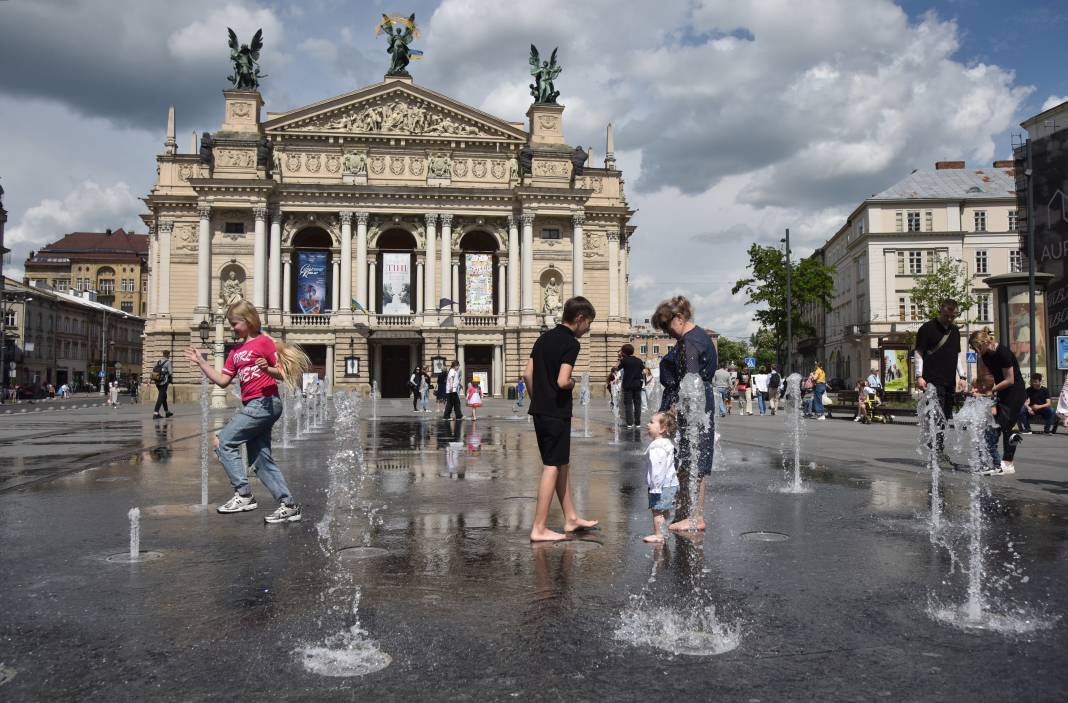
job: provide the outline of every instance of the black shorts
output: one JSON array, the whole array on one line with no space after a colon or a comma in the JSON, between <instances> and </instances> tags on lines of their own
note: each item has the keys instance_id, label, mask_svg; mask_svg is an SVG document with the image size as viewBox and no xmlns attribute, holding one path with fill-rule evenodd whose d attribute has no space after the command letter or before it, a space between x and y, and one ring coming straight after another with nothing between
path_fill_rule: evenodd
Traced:
<instances>
[{"instance_id":1,"label":"black shorts","mask_svg":"<svg viewBox=\"0 0 1068 703\"><path fill-rule=\"evenodd\" d=\"M533 422L543 465L559 467L570 464L570 450L571 422L570 418L561 418L545 415L533 414Z\"/></svg>"}]
</instances>

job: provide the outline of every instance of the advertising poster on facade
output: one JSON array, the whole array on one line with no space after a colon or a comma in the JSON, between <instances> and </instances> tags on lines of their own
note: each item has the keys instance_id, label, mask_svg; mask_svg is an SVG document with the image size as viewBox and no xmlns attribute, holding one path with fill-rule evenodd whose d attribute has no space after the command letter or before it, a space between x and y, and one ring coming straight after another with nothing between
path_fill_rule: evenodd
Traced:
<instances>
[{"instance_id":1,"label":"advertising poster on facade","mask_svg":"<svg viewBox=\"0 0 1068 703\"><path fill-rule=\"evenodd\" d=\"M907 349L883 349L883 387L886 392L909 391L909 365Z\"/></svg>"},{"instance_id":2,"label":"advertising poster on facade","mask_svg":"<svg viewBox=\"0 0 1068 703\"><path fill-rule=\"evenodd\" d=\"M487 314L493 314L493 254L465 254L465 292L466 313Z\"/></svg>"},{"instance_id":3,"label":"advertising poster on facade","mask_svg":"<svg viewBox=\"0 0 1068 703\"><path fill-rule=\"evenodd\" d=\"M382 284L381 291L382 309L384 314L399 315L408 315L412 313L411 302L411 254L405 253L382 253Z\"/></svg>"},{"instance_id":4,"label":"advertising poster on facade","mask_svg":"<svg viewBox=\"0 0 1068 703\"><path fill-rule=\"evenodd\" d=\"M1032 362L1030 312L1028 287L1024 285L1008 286L1008 339L1003 341L1009 346L1016 357L1023 374L1028 374ZM1046 330L1039 323L1035 329L1036 347L1035 362L1036 372L1046 377ZM1044 295L1036 297L1035 319L1041 321L1045 316Z\"/></svg>"},{"instance_id":5,"label":"advertising poster on facade","mask_svg":"<svg viewBox=\"0 0 1068 703\"><path fill-rule=\"evenodd\" d=\"M297 256L298 267L296 284L297 306L300 314L323 314L327 290L327 279L328 253L316 251L298 251Z\"/></svg>"}]
</instances>

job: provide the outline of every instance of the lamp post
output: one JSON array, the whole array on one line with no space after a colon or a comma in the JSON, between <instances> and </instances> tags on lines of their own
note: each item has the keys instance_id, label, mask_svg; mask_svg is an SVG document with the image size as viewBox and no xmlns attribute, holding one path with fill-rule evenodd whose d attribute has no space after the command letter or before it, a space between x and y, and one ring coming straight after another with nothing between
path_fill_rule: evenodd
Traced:
<instances>
[{"instance_id":1,"label":"lamp post","mask_svg":"<svg viewBox=\"0 0 1068 703\"><path fill-rule=\"evenodd\" d=\"M786 288L785 292L786 304L787 340L786 341L786 356L785 371L788 376L792 371L792 287L791 280L792 276L791 265L790 234L789 228L785 228L785 237L780 241L785 243L785 270Z\"/></svg>"},{"instance_id":2,"label":"lamp post","mask_svg":"<svg viewBox=\"0 0 1068 703\"><path fill-rule=\"evenodd\" d=\"M956 258L955 261L959 263L964 267L965 275L965 282L966 288L964 292L969 294L971 287L971 279L967 260L963 258ZM970 351L965 351L968 381L969 383L973 380L972 365L969 355ZM972 314L970 308L965 320L966 330L966 336L970 339L970 322Z\"/></svg>"},{"instance_id":3,"label":"lamp post","mask_svg":"<svg viewBox=\"0 0 1068 703\"><path fill-rule=\"evenodd\" d=\"M101 366L99 374L99 391L100 395L105 395L106 373L106 343L107 321L107 308L102 309L102 326L101 349Z\"/></svg>"}]
</instances>

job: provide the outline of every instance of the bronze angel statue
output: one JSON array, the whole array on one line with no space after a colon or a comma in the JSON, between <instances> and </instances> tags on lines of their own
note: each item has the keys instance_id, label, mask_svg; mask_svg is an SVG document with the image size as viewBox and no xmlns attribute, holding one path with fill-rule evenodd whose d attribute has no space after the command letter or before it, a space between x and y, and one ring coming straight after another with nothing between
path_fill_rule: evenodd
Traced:
<instances>
[{"instance_id":1,"label":"bronze angel statue","mask_svg":"<svg viewBox=\"0 0 1068 703\"><path fill-rule=\"evenodd\" d=\"M250 44L239 45L237 36L233 29L228 28L231 53L231 60L234 65L234 74L228 77L235 89L244 90L254 90L258 88L260 78L267 77L260 74L258 64L260 51L263 45L262 36L262 29L257 30Z\"/></svg>"},{"instance_id":2,"label":"bronze angel statue","mask_svg":"<svg viewBox=\"0 0 1068 703\"><path fill-rule=\"evenodd\" d=\"M419 32L415 24L415 13L407 17L382 15L382 21L376 29L376 35L385 32L388 38L388 45L387 52L392 55L391 63L386 75L393 76L411 76L406 69L411 59L418 60L423 56L421 51L409 48L412 40L419 37Z\"/></svg>"},{"instance_id":3,"label":"bronze angel statue","mask_svg":"<svg viewBox=\"0 0 1068 703\"><path fill-rule=\"evenodd\" d=\"M535 100L535 104L556 104L559 91L555 90L553 82L562 70L562 66L558 66L556 62L558 47L553 50L549 61L541 61L537 47L532 44L530 48L530 72L536 82L529 85L531 93Z\"/></svg>"}]
</instances>

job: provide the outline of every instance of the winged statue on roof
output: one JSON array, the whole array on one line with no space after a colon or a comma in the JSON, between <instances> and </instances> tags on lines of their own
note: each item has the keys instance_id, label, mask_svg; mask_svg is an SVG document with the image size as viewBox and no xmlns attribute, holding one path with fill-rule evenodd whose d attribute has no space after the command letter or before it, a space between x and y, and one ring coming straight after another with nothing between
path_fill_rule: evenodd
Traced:
<instances>
[{"instance_id":1,"label":"winged statue on roof","mask_svg":"<svg viewBox=\"0 0 1068 703\"><path fill-rule=\"evenodd\" d=\"M383 14L381 23L376 27L375 34L386 33L388 40L387 53L392 55L391 63L386 75L393 76L411 76L406 69L411 60L421 59L423 52L410 48L410 43L420 35L415 23L415 13L407 17Z\"/></svg>"},{"instance_id":2,"label":"winged statue on roof","mask_svg":"<svg viewBox=\"0 0 1068 703\"><path fill-rule=\"evenodd\" d=\"M250 44L239 44L237 36L233 29L228 28L229 38L229 46L231 50L231 60L234 65L234 74L228 77L232 84L234 89L243 90L254 90L258 88L260 78L267 77L259 72L258 61L263 44L262 35L262 28L256 31Z\"/></svg>"},{"instance_id":3,"label":"winged statue on roof","mask_svg":"<svg viewBox=\"0 0 1068 703\"><path fill-rule=\"evenodd\" d=\"M536 82L529 85L531 93L535 100L535 104L556 104L559 91L555 90L553 82L563 69L556 62L558 47L553 50L549 61L542 61L535 45L531 44L529 60L530 66L530 72Z\"/></svg>"}]
</instances>

